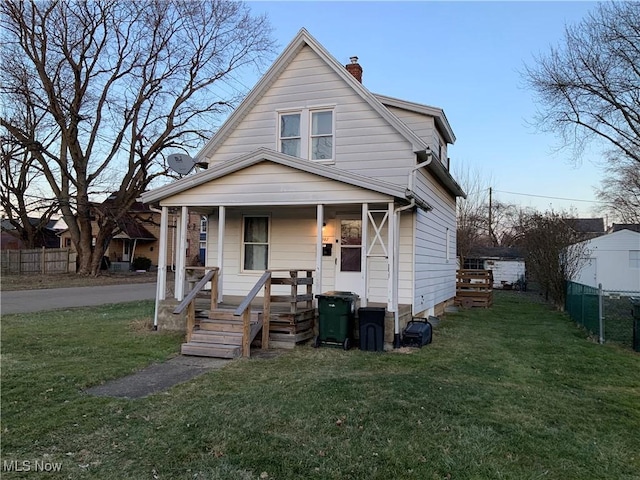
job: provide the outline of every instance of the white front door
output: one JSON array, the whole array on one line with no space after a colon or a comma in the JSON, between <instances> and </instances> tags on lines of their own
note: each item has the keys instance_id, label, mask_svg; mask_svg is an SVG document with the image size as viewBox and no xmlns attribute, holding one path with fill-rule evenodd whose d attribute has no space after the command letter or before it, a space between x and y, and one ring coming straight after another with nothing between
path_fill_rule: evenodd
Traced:
<instances>
[{"instance_id":1,"label":"white front door","mask_svg":"<svg viewBox=\"0 0 640 480\"><path fill-rule=\"evenodd\" d=\"M361 273L362 243L362 219L347 219L343 218L338 220L336 236L337 241L335 291L347 291L357 293L362 299L364 296L364 286Z\"/></svg>"},{"instance_id":2,"label":"white front door","mask_svg":"<svg viewBox=\"0 0 640 480\"><path fill-rule=\"evenodd\" d=\"M130 242L128 239L124 239L123 242L123 250L122 261L125 262L129 262L130 260Z\"/></svg>"}]
</instances>

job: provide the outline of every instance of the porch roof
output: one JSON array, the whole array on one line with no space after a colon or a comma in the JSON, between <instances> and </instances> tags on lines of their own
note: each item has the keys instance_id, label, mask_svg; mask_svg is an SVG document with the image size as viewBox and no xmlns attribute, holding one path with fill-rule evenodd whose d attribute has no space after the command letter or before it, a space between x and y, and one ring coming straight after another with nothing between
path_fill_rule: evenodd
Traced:
<instances>
[{"instance_id":1,"label":"porch roof","mask_svg":"<svg viewBox=\"0 0 640 480\"><path fill-rule=\"evenodd\" d=\"M250 153L240 156L228 162L210 167L208 170L188 176L165 186L143 193L140 198L143 203L157 203L163 200L209 182L232 174L265 161L291 168L295 170L338 182L396 198L408 203L405 187L394 184L377 179L338 169L333 166L328 166L291 156L266 148L260 148Z\"/></svg>"}]
</instances>

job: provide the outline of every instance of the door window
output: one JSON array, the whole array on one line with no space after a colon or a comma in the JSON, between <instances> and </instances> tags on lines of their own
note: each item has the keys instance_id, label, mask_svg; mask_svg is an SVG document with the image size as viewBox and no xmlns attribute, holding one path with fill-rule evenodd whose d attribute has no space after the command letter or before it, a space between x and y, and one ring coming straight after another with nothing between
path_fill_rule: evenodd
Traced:
<instances>
[{"instance_id":1,"label":"door window","mask_svg":"<svg viewBox=\"0 0 640 480\"><path fill-rule=\"evenodd\" d=\"M340 237L340 244L341 251L340 260L340 269L344 272L361 272L362 236L362 220L341 220Z\"/></svg>"}]
</instances>

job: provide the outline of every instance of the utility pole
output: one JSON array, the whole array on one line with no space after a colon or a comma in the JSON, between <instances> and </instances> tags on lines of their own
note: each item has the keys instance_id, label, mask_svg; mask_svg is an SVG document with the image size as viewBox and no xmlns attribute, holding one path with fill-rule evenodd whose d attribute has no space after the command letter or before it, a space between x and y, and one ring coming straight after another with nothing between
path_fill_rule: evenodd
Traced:
<instances>
[{"instance_id":1,"label":"utility pole","mask_svg":"<svg viewBox=\"0 0 640 480\"><path fill-rule=\"evenodd\" d=\"M491 244L493 244L492 225L492 187L489 187L489 202L488 223L488 231Z\"/></svg>"}]
</instances>

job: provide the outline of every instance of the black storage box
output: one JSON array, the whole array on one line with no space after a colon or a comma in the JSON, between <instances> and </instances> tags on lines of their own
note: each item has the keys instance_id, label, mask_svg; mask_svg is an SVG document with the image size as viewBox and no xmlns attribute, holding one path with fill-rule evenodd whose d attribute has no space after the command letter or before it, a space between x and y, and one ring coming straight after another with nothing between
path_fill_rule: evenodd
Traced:
<instances>
[{"instance_id":1,"label":"black storage box","mask_svg":"<svg viewBox=\"0 0 640 480\"><path fill-rule=\"evenodd\" d=\"M402 346L417 347L421 347L432 342L432 324L427 320L411 320L407 325L403 331L402 338Z\"/></svg>"},{"instance_id":2,"label":"black storage box","mask_svg":"<svg viewBox=\"0 0 640 480\"><path fill-rule=\"evenodd\" d=\"M384 326L386 311L385 307L362 307L358 309L360 350L371 351L384 351Z\"/></svg>"}]
</instances>

